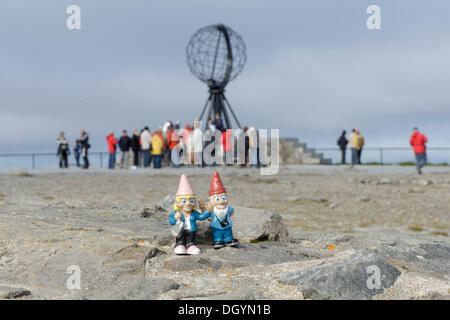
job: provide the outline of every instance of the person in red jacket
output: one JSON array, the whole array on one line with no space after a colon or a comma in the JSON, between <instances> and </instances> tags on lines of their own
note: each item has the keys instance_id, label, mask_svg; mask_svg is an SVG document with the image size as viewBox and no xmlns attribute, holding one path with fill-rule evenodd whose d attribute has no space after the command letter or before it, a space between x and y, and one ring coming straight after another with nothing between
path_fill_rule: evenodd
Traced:
<instances>
[{"instance_id":1,"label":"person in red jacket","mask_svg":"<svg viewBox=\"0 0 450 320\"><path fill-rule=\"evenodd\" d=\"M417 127L413 128L413 133L411 136L410 141L410 145L413 147L415 155L416 161L417 170L419 174L422 174L422 170L421 172L422 167L426 164L427 160L426 151L426 147L425 145L428 141L424 134L420 133Z\"/></svg>"},{"instance_id":2,"label":"person in red jacket","mask_svg":"<svg viewBox=\"0 0 450 320\"><path fill-rule=\"evenodd\" d=\"M110 132L110 133L106 138L108 144L109 154L109 169L113 169L115 168L116 156L116 145L118 144L118 140L114 137L114 133L112 132Z\"/></svg>"},{"instance_id":3,"label":"person in red jacket","mask_svg":"<svg viewBox=\"0 0 450 320\"><path fill-rule=\"evenodd\" d=\"M193 152L192 129L191 125L188 122L182 132L182 134L184 147L182 157L185 164L193 164L194 161Z\"/></svg>"},{"instance_id":4,"label":"person in red jacket","mask_svg":"<svg viewBox=\"0 0 450 320\"><path fill-rule=\"evenodd\" d=\"M174 168L178 168L179 164L178 149L176 149L179 143L180 138L176 130L175 131L171 125L170 125L167 132L167 146L169 151L167 155L168 159L167 160L167 164L169 166L171 162Z\"/></svg>"},{"instance_id":5,"label":"person in red jacket","mask_svg":"<svg viewBox=\"0 0 450 320\"><path fill-rule=\"evenodd\" d=\"M233 135L233 131L230 129L226 129L226 130L222 132L222 137L221 135L220 143L222 144L223 152L225 156L225 163L228 165L233 165L234 163L234 148L232 139L233 140L234 139Z\"/></svg>"}]
</instances>

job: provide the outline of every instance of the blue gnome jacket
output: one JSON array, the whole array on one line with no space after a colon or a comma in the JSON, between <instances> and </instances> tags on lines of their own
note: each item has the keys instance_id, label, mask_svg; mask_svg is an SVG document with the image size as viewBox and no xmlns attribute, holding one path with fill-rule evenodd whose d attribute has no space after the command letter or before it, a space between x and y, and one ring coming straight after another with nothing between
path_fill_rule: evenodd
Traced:
<instances>
[{"instance_id":1,"label":"blue gnome jacket","mask_svg":"<svg viewBox=\"0 0 450 320\"><path fill-rule=\"evenodd\" d=\"M204 220L210 217L212 213L208 212L201 213L195 210L193 210L189 218L191 227L190 231L193 232L197 231L196 219L197 220ZM175 225L176 221L175 217L174 216L177 211L173 210L170 215L169 218L169 222L171 225ZM185 222L185 219L184 214L182 214L181 221Z\"/></svg>"},{"instance_id":2,"label":"blue gnome jacket","mask_svg":"<svg viewBox=\"0 0 450 320\"><path fill-rule=\"evenodd\" d=\"M222 226L221 221L215 214L211 213L210 214L212 218L211 226L213 229L226 230L231 229L232 227L232 223L230 218L230 214L233 212L233 208L230 206L228 206L228 211L225 217L222 221L227 221L225 222L229 225L225 226Z\"/></svg>"}]
</instances>

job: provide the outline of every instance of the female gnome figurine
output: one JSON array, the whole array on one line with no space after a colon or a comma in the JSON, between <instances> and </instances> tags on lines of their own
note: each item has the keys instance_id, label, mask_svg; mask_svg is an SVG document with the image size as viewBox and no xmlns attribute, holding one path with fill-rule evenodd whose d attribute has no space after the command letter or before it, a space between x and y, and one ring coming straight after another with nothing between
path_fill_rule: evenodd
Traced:
<instances>
[{"instance_id":1,"label":"female gnome figurine","mask_svg":"<svg viewBox=\"0 0 450 320\"><path fill-rule=\"evenodd\" d=\"M233 238L231 217L234 213L234 209L228 205L228 201L227 194L217 171L215 171L211 180L209 196L209 201L207 207L207 211L211 213L212 220L211 225L214 241L213 245L216 250L225 246L235 246L239 243L237 239Z\"/></svg>"},{"instance_id":2,"label":"female gnome figurine","mask_svg":"<svg viewBox=\"0 0 450 320\"><path fill-rule=\"evenodd\" d=\"M169 217L169 223L172 225L176 225L177 221L181 221L181 225L183 225L183 230L180 231L179 235L176 239L174 253L178 255L189 254L191 255L200 254L200 249L197 247L195 238L197 229L196 220L204 220L210 217L211 213L206 211L202 214L196 210L196 197L187 179L186 175L182 174L175 202L174 208Z\"/></svg>"}]
</instances>

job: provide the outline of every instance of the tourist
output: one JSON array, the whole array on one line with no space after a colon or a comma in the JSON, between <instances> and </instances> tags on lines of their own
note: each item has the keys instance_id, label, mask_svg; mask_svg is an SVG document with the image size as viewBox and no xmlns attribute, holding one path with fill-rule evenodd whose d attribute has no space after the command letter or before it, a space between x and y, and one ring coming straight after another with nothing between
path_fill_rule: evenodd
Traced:
<instances>
[{"instance_id":1,"label":"tourist","mask_svg":"<svg viewBox=\"0 0 450 320\"><path fill-rule=\"evenodd\" d=\"M121 156L120 167L121 169L128 168L129 164L129 153L131 145L131 139L128 135L127 130L123 130L123 134L119 140L119 147L121 151Z\"/></svg>"},{"instance_id":2,"label":"tourist","mask_svg":"<svg viewBox=\"0 0 450 320\"><path fill-rule=\"evenodd\" d=\"M161 167L162 156L164 147L164 144L162 136L162 131L159 127L158 129L156 129L152 137L151 142L151 151L154 169L160 169Z\"/></svg>"},{"instance_id":3,"label":"tourist","mask_svg":"<svg viewBox=\"0 0 450 320\"><path fill-rule=\"evenodd\" d=\"M80 167L80 144L78 140L76 139L73 147L75 162L76 160L76 166L79 167Z\"/></svg>"},{"instance_id":4,"label":"tourist","mask_svg":"<svg viewBox=\"0 0 450 320\"><path fill-rule=\"evenodd\" d=\"M358 152L356 148L355 142L356 136L355 129L352 129L352 131L349 136L349 143L351 151L351 162L352 166L357 164L358 162Z\"/></svg>"},{"instance_id":5,"label":"tourist","mask_svg":"<svg viewBox=\"0 0 450 320\"><path fill-rule=\"evenodd\" d=\"M350 141L346 139L346 131L344 130L339 138L338 137L337 144L341 151L341 164L345 164L346 162L345 157L346 159L346 151L347 145L349 142Z\"/></svg>"},{"instance_id":6,"label":"tourist","mask_svg":"<svg viewBox=\"0 0 450 320\"><path fill-rule=\"evenodd\" d=\"M219 113L216 113L215 116L215 121L214 119L213 124L217 130L221 130L219 131L224 132L226 129L223 124L223 122L221 118Z\"/></svg>"},{"instance_id":7,"label":"tourist","mask_svg":"<svg viewBox=\"0 0 450 320\"><path fill-rule=\"evenodd\" d=\"M208 147L212 144L215 144L216 139L215 132L216 134L216 129L213 123L212 119L208 119L206 130L204 134L204 146L203 150L208 150L209 154L204 154L206 155L202 156L203 160L203 166L205 163L205 156L209 157L208 158L207 164L210 165L214 166L215 164L216 146Z\"/></svg>"},{"instance_id":8,"label":"tourist","mask_svg":"<svg viewBox=\"0 0 450 320\"><path fill-rule=\"evenodd\" d=\"M237 161L238 162L236 163L241 165L241 167L246 167L248 163L249 157L249 138L247 134L249 128L246 126L241 129L237 129L235 132L235 152Z\"/></svg>"},{"instance_id":9,"label":"tourist","mask_svg":"<svg viewBox=\"0 0 450 320\"><path fill-rule=\"evenodd\" d=\"M110 169L114 169L115 168L116 158L116 150L118 142L116 138L114 136L114 132L113 134L112 130L106 138L108 146L109 156L108 168Z\"/></svg>"},{"instance_id":10,"label":"tourist","mask_svg":"<svg viewBox=\"0 0 450 320\"><path fill-rule=\"evenodd\" d=\"M261 163L260 150L260 146L261 142L258 129L254 131L256 131L256 140L257 150L256 154L257 160L257 167L259 167L263 166L262 161ZM268 142L263 142L266 143Z\"/></svg>"},{"instance_id":11,"label":"tourist","mask_svg":"<svg viewBox=\"0 0 450 320\"><path fill-rule=\"evenodd\" d=\"M216 128L214 124L213 125L213 121L212 119L208 119L207 124L207 129L212 130L210 131L215 132Z\"/></svg>"},{"instance_id":12,"label":"tourist","mask_svg":"<svg viewBox=\"0 0 450 320\"><path fill-rule=\"evenodd\" d=\"M360 133L359 129L355 129L355 136L354 140L355 146L357 150L357 164L361 165L361 156L363 147L365 143L363 135Z\"/></svg>"},{"instance_id":13,"label":"tourist","mask_svg":"<svg viewBox=\"0 0 450 320\"><path fill-rule=\"evenodd\" d=\"M175 120L174 130L179 131L181 128L181 122L177 120L176 122Z\"/></svg>"},{"instance_id":14,"label":"tourist","mask_svg":"<svg viewBox=\"0 0 450 320\"><path fill-rule=\"evenodd\" d=\"M133 153L133 164L132 169L136 169L139 165L139 158L140 144L139 131L135 129L133 132L133 135L131 139L131 142L130 146Z\"/></svg>"},{"instance_id":15,"label":"tourist","mask_svg":"<svg viewBox=\"0 0 450 320\"><path fill-rule=\"evenodd\" d=\"M234 142L233 157L233 159L236 159L236 163L241 165L246 162L245 161L245 134L243 130L244 129L238 128L234 130L234 134L232 138Z\"/></svg>"},{"instance_id":16,"label":"tourist","mask_svg":"<svg viewBox=\"0 0 450 320\"><path fill-rule=\"evenodd\" d=\"M166 121L168 122L165 122L162 128L162 132L163 138L166 142L167 139L167 134L170 128L173 128L172 122L170 121Z\"/></svg>"},{"instance_id":17,"label":"tourist","mask_svg":"<svg viewBox=\"0 0 450 320\"><path fill-rule=\"evenodd\" d=\"M151 136L149 128L146 126L142 132L141 135L141 148L143 155L143 166L146 168L150 166L150 149L152 136Z\"/></svg>"},{"instance_id":18,"label":"tourist","mask_svg":"<svg viewBox=\"0 0 450 320\"><path fill-rule=\"evenodd\" d=\"M172 128L172 126L171 125L168 129L167 134L167 148L168 152L167 157L168 157L167 162L168 167L172 162L172 167L177 168L179 167L179 158L178 153L179 149L177 147L179 143L179 137L177 131Z\"/></svg>"},{"instance_id":19,"label":"tourist","mask_svg":"<svg viewBox=\"0 0 450 320\"><path fill-rule=\"evenodd\" d=\"M57 140L58 146L57 152L57 156L59 159L59 167L62 168L68 168L68 155L70 152L69 145L67 140L63 131L61 131L59 136Z\"/></svg>"},{"instance_id":20,"label":"tourist","mask_svg":"<svg viewBox=\"0 0 450 320\"><path fill-rule=\"evenodd\" d=\"M174 125L173 128L174 131L177 132L178 136L179 136L181 140L182 138L183 128L181 126L181 122L177 120Z\"/></svg>"},{"instance_id":21,"label":"tourist","mask_svg":"<svg viewBox=\"0 0 450 320\"><path fill-rule=\"evenodd\" d=\"M223 153L224 159L224 163L231 166L234 165L234 155L233 138L234 140L233 134L231 129L228 129L222 132L222 133L220 142L222 146Z\"/></svg>"},{"instance_id":22,"label":"tourist","mask_svg":"<svg viewBox=\"0 0 450 320\"><path fill-rule=\"evenodd\" d=\"M158 127L156 131L155 132L161 139L161 140L163 143L162 147L161 160L161 167L162 165L162 161L164 158L166 146L165 141L164 135L162 129L162 127ZM151 158L152 158L152 154L153 153L149 153L151 154ZM150 162L152 162L152 159L151 159L150 158ZM153 135L152 136L153 138Z\"/></svg>"},{"instance_id":23,"label":"tourist","mask_svg":"<svg viewBox=\"0 0 450 320\"><path fill-rule=\"evenodd\" d=\"M244 146L245 150L244 155L244 162L241 166L246 167L249 162L249 155L250 141L249 137L247 133L249 128L246 125L243 129L244 137Z\"/></svg>"},{"instance_id":24,"label":"tourist","mask_svg":"<svg viewBox=\"0 0 450 320\"><path fill-rule=\"evenodd\" d=\"M191 136L192 131L191 124L187 123L184 130L182 134L184 146L183 153L183 158L185 162L185 164L191 164L194 162L193 155L193 147L192 134Z\"/></svg>"},{"instance_id":25,"label":"tourist","mask_svg":"<svg viewBox=\"0 0 450 320\"><path fill-rule=\"evenodd\" d=\"M80 132L80 138L78 139L80 143L81 150L81 154L83 158L83 169L88 169L89 167L88 150L90 147L89 140L89 136L87 132L83 129Z\"/></svg>"},{"instance_id":26,"label":"tourist","mask_svg":"<svg viewBox=\"0 0 450 320\"><path fill-rule=\"evenodd\" d=\"M169 142L169 135L171 135L173 131L173 125L171 121L169 121L165 123L163 127L162 132L164 144L164 149L163 158L166 157L166 163L168 167L170 167L171 161L171 151L168 146Z\"/></svg>"},{"instance_id":27,"label":"tourist","mask_svg":"<svg viewBox=\"0 0 450 320\"><path fill-rule=\"evenodd\" d=\"M415 154L416 164L418 174L422 174L422 170L421 170L426 163L427 162L426 147L425 145L428 141L424 134L420 133L418 128L414 126L413 131L413 132L410 139L410 144L413 148Z\"/></svg>"}]
</instances>

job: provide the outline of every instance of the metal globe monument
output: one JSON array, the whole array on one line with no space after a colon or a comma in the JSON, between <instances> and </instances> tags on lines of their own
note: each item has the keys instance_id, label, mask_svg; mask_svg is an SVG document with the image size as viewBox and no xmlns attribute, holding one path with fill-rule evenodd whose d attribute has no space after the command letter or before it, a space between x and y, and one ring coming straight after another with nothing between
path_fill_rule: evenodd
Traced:
<instances>
[{"instance_id":1,"label":"metal globe monument","mask_svg":"<svg viewBox=\"0 0 450 320\"><path fill-rule=\"evenodd\" d=\"M238 127L241 127L239 122L231 106L224 93L226 85L237 77L243 70L246 60L246 46L241 36L230 28L222 24L215 24L199 29L191 38L186 49L187 59L187 63L192 73L209 87L209 96L204 106L200 116L201 121L206 113L206 120L213 119L215 114L219 114L224 121L224 124L227 129L233 127L228 112L229 110Z\"/></svg>"}]
</instances>

